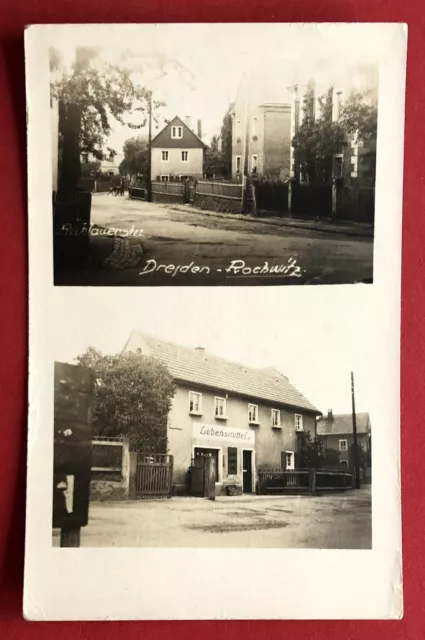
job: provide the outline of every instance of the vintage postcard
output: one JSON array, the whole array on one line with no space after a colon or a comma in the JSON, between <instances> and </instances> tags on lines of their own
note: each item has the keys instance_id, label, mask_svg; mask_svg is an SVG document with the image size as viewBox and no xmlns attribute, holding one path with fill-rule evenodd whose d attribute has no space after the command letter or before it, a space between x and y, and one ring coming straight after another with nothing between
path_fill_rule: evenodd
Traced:
<instances>
[{"instance_id":1,"label":"vintage postcard","mask_svg":"<svg viewBox=\"0 0 425 640\"><path fill-rule=\"evenodd\" d=\"M53 214L54 282L59 286L282 285L372 283L378 123L380 114L379 87L380 52L373 30L364 30L347 45L343 28L323 33L306 28L287 28L283 47L279 28L257 30L256 26L144 26L142 37L134 30L123 40L120 29L107 32L76 28L52 32L40 71L50 96L50 125L44 145L51 148L51 173L48 178L53 196L49 217Z\"/></svg>"},{"instance_id":2,"label":"vintage postcard","mask_svg":"<svg viewBox=\"0 0 425 640\"><path fill-rule=\"evenodd\" d=\"M165 619L389 619L402 617L399 421L400 263L405 73L407 34L405 24L164 24L160 25L54 25L29 27L26 33L30 274L30 356L27 515L24 614L30 620Z\"/></svg>"}]
</instances>

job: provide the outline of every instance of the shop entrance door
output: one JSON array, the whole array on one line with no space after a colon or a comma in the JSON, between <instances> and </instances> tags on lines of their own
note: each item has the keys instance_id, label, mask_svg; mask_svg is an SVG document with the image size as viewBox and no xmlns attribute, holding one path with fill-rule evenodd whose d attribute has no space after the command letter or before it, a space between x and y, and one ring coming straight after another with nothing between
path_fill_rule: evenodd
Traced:
<instances>
[{"instance_id":1,"label":"shop entrance door","mask_svg":"<svg viewBox=\"0 0 425 640\"><path fill-rule=\"evenodd\" d=\"M252 451L248 450L243 450L243 491L245 493L252 493Z\"/></svg>"},{"instance_id":2,"label":"shop entrance door","mask_svg":"<svg viewBox=\"0 0 425 640\"><path fill-rule=\"evenodd\" d=\"M219 461L219 449L211 449L198 447L194 449L195 462L196 464L196 459L208 457L212 457L215 461L215 482L218 482L218 471L219 467L218 463Z\"/></svg>"}]
</instances>

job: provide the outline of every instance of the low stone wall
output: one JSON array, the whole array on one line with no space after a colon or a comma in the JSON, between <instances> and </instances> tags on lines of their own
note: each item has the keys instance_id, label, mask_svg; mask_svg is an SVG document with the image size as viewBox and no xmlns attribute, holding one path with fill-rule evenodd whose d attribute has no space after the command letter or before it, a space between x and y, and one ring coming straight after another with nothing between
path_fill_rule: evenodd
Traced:
<instances>
[{"instance_id":1,"label":"low stone wall","mask_svg":"<svg viewBox=\"0 0 425 640\"><path fill-rule=\"evenodd\" d=\"M193 204L196 207L207 210L225 213L242 213L242 201L238 199L236 200L217 195L210 195L199 193L201 194L196 194L194 199Z\"/></svg>"},{"instance_id":2,"label":"low stone wall","mask_svg":"<svg viewBox=\"0 0 425 640\"><path fill-rule=\"evenodd\" d=\"M128 496L128 492L122 482L103 480L95 480L91 482L90 500L95 501L104 501L125 500Z\"/></svg>"},{"instance_id":3,"label":"low stone wall","mask_svg":"<svg viewBox=\"0 0 425 640\"><path fill-rule=\"evenodd\" d=\"M182 194L172 193L168 194L162 193L157 193L152 190L152 202L164 203L175 204L184 204L184 195Z\"/></svg>"}]
</instances>

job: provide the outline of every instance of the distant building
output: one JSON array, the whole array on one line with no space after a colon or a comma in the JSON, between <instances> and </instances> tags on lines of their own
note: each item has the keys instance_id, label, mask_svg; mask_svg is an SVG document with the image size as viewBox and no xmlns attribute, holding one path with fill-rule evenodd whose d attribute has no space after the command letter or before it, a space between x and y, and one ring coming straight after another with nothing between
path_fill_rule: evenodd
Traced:
<instances>
[{"instance_id":1,"label":"distant building","mask_svg":"<svg viewBox=\"0 0 425 640\"><path fill-rule=\"evenodd\" d=\"M326 60L316 61L313 67L301 69L296 75L294 83L289 87L291 94L291 129L290 134L291 140L297 132L307 114L317 119L321 114L321 100L329 95L332 102L332 120L337 121L344 103L352 94L363 94L363 103L377 105L378 95L378 72L376 68L371 66L349 66L343 62L339 64ZM334 154L331 178L342 179L346 185L356 184L360 179L362 186L373 186L375 181L375 168L376 140L364 141L356 133L347 137L346 141ZM305 178L302 167L297 160L293 147L291 145L290 170L290 175L298 181L303 182Z\"/></svg>"},{"instance_id":2,"label":"distant building","mask_svg":"<svg viewBox=\"0 0 425 640\"><path fill-rule=\"evenodd\" d=\"M266 68L256 69L245 75L237 92L232 113L232 177L236 179L244 173L246 157L247 172L271 178L288 179L290 174L291 140L291 93L288 87L293 75L293 71L287 62L282 64L280 76Z\"/></svg>"},{"instance_id":3,"label":"distant building","mask_svg":"<svg viewBox=\"0 0 425 640\"><path fill-rule=\"evenodd\" d=\"M326 416L324 416L317 421L316 430L317 436L322 438L325 452L331 450L338 453L339 457L339 462L344 466L349 467L354 464L352 448L354 443L352 414L335 414L330 410ZM370 461L371 439L371 427L370 418L368 413L356 413L357 442L364 454L365 466L368 466L367 461Z\"/></svg>"},{"instance_id":4,"label":"distant building","mask_svg":"<svg viewBox=\"0 0 425 640\"><path fill-rule=\"evenodd\" d=\"M162 129L153 139L151 143L151 180L160 180L165 181L187 177L203 178L204 151L207 147L198 135L190 127L190 121L187 117L186 122L176 116L173 120ZM202 135L201 122L199 119L197 125L198 134Z\"/></svg>"},{"instance_id":5,"label":"distant building","mask_svg":"<svg viewBox=\"0 0 425 640\"><path fill-rule=\"evenodd\" d=\"M105 156L102 160L98 160L92 153L81 153L81 163L98 162L99 166L98 171L107 176L113 177L119 174L119 168L121 163L124 158L124 153L109 154Z\"/></svg>"},{"instance_id":6,"label":"distant building","mask_svg":"<svg viewBox=\"0 0 425 640\"><path fill-rule=\"evenodd\" d=\"M226 493L226 485L237 485L246 494L255 491L257 468L281 468L289 470L296 469L300 443L299 436L307 431L314 437L317 416L322 415L318 409L293 386L286 376L274 369L258 369L235 363L214 355L201 348L188 348L133 331L123 351L157 359L165 365L173 378L176 388L169 416L167 437L169 453L174 457L174 483L176 491L183 492L187 489L187 473L193 459L204 456L213 457L216 463L216 493Z\"/></svg>"}]
</instances>

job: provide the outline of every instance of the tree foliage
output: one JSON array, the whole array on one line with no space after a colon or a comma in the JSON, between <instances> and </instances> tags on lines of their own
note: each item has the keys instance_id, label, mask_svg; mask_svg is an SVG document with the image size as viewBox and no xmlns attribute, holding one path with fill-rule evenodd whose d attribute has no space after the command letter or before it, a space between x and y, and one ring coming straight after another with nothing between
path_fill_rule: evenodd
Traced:
<instances>
[{"instance_id":1,"label":"tree foliage","mask_svg":"<svg viewBox=\"0 0 425 640\"><path fill-rule=\"evenodd\" d=\"M148 169L148 154L149 154L147 137L143 136L129 138L124 144L123 150L124 154L124 158L121 163L119 169L121 175L129 175L131 176L140 174L147 177Z\"/></svg>"},{"instance_id":2,"label":"tree foliage","mask_svg":"<svg viewBox=\"0 0 425 640\"><path fill-rule=\"evenodd\" d=\"M210 144L204 155L204 174L214 174L225 178L230 177L231 173L232 153L232 119L231 114L234 105L232 104L227 111L223 119L220 136L213 136Z\"/></svg>"},{"instance_id":3,"label":"tree foliage","mask_svg":"<svg viewBox=\"0 0 425 640\"><path fill-rule=\"evenodd\" d=\"M317 436L313 438L310 433L310 432L306 431L299 434L300 441L299 442L299 466L302 468L315 468L317 469L322 467L324 458L323 453L323 439Z\"/></svg>"},{"instance_id":4,"label":"tree foliage","mask_svg":"<svg viewBox=\"0 0 425 640\"><path fill-rule=\"evenodd\" d=\"M120 355L106 355L91 347L77 358L78 364L94 369L96 378L93 424L95 434L105 436L124 436L129 438L132 450L155 453L167 453L167 423L172 400L175 390L172 379L165 366L154 358L130 354Z\"/></svg>"},{"instance_id":5,"label":"tree foliage","mask_svg":"<svg viewBox=\"0 0 425 640\"><path fill-rule=\"evenodd\" d=\"M333 88L318 98L320 115L315 117L314 103L315 99L313 89L309 88L303 100L303 120L292 140L297 167L301 167L301 171L308 182L328 182L332 177L333 159L336 153L341 153L344 146L348 141L348 137L354 134L368 143L376 141L377 127L377 105L368 103L366 93L354 93L341 106L339 116L336 121L332 119L333 105Z\"/></svg>"},{"instance_id":6,"label":"tree foliage","mask_svg":"<svg viewBox=\"0 0 425 640\"><path fill-rule=\"evenodd\" d=\"M50 64L52 73L51 90L52 98L57 99L59 106L59 190L73 190L77 187L80 176L80 153L90 153L99 160L103 158L105 142L111 133L111 121L116 121L132 129L138 129L145 126L150 108L154 111L164 104L159 101L151 100L151 94L149 90L139 85L133 80L135 70L123 64L111 64L102 59L97 48L76 48L75 60L69 69L62 67L58 51L51 51ZM129 121L130 114L136 114L139 118L137 123Z\"/></svg>"}]
</instances>

